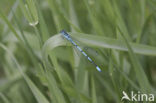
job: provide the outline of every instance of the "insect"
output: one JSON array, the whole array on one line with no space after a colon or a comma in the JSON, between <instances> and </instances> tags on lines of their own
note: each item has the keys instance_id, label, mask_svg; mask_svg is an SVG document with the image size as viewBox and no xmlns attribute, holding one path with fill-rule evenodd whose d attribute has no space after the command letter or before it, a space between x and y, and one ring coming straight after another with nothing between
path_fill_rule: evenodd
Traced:
<instances>
[{"instance_id":1,"label":"insect","mask_svg":"<svg viewBox=\"0 0 156 103\"><path fill-rule=\"evenodd\" d=\"M63 30L59 33L61 33L64 38L65 38L73 45L87 58L96 68L100 73L101 71L101 70L99 66L85 53L72 39L68 33L64 30Z\"/></svg>"}]
</instances>

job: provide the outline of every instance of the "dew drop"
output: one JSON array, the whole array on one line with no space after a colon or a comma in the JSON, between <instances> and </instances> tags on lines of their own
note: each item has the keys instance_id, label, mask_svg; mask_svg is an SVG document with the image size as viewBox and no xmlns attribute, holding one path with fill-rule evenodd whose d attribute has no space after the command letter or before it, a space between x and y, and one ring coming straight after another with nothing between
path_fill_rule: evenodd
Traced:
<instances>
[{"instance_id":1,"label":"dew drop","mask_svg":"<svg viewBox=\"0 0 156 103\"><path fill-rule=\"evenodd\" d=\"M36 22L30 22L29 25L32 26L36 26L38 23L38 21L34 21Z\"/></svg>"}]
</instances>

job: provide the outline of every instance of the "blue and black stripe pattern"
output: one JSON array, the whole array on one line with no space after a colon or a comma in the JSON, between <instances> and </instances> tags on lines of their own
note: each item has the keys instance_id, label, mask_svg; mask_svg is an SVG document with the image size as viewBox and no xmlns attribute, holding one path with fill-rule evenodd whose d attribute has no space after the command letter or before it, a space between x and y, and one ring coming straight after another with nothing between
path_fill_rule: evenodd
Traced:
<instances>
[{"instance_id":1,"label":"blue and black stripe pattern","mask_svg":"<svg viewBox=\"0 0 156 103\"><path fill-rule=\"evenodd\" d=\"M100 72L101 72L101 70L89 56L76 44L72 39L68 33L64 30L63 29L60 33L62 34L62 36L72 43L86 58L94 65L95 65L96 69Z\"/></svg>"}]
</instances>

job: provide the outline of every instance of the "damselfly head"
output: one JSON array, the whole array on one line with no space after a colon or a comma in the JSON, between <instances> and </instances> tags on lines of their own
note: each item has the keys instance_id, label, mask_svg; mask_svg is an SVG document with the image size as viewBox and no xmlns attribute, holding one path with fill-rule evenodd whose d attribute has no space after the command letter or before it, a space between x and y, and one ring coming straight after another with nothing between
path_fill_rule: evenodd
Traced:
<instances>
[{"instance_id":1,"label":"damselfly head","mask_svg":"<svg viewBox=\"0 0 156 103\"><path fill-rule=\"evenodd\" d=\"M69 34L64 30L60 30L62 31L60 33L65 36L68 36L69 38Z\"/></svg>"}]
</instances>

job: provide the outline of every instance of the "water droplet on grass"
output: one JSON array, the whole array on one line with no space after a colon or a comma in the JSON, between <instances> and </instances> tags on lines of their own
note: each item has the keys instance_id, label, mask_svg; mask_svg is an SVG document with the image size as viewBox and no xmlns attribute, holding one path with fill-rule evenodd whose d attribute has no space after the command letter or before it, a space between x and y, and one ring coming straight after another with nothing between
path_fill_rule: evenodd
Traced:
<instances>
[{"instance_id":1,"label":"water droplet on grass","mask_svg":"<svg viewBox=\"0 0 156 103\"><path fill-rule=\"evenodd\" d=\"M34 21L36 22L30 22L29 25L32 26L36 26L38 23L38 21Z\"/></svg>"}]
</instances>

